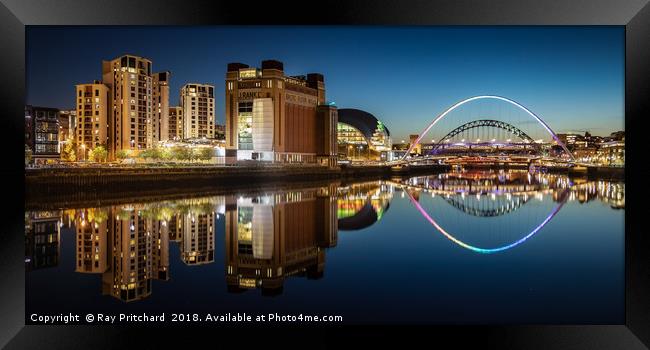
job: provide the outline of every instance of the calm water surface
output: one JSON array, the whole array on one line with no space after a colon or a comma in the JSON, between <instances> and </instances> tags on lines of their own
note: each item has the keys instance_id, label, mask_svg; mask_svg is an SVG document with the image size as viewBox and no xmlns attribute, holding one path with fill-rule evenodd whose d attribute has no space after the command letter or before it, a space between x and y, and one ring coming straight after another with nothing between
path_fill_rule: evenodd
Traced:
<instances>
[{"instance_id":1,"label":"calm water surface","mask_svg":"<svg viewBox=\"0 0 650 350\"><path fill-rule=\"evenodd\" d=\"M205 197L198 193L176 200L25 212L27 314L92 313L173 313L228 313L314 315L342 315L344 323L556 323L617 324L624 323L624 183L570 179L561 175L531 174L525 171L465 171L421 177L353 183L334 183L311 187Z\"/></svg>"}]
</instances>

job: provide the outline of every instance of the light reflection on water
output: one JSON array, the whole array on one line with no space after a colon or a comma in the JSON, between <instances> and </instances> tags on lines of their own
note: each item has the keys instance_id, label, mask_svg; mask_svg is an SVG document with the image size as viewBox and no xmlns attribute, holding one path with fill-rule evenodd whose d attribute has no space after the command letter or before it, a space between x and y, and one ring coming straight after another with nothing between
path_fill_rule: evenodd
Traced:
<instances>
[{"instance_id":1,"label":"light reflection on water","mask_svg":"<svg viewBox=\"0 0 650 350\"><path fill-rule=\"evenodd\" d=\"M277 190L253 194L235 194L95 207L26 212L27 309L36 312L146 311L167 312L209 311L218 312L311 312L343 315L345 322L491 323L621 323L623 318L624 183L570 179L565 176L514 171L463 171L429 176L345 184L334 183L307 188Z\"/></svg>"}]
</instances>

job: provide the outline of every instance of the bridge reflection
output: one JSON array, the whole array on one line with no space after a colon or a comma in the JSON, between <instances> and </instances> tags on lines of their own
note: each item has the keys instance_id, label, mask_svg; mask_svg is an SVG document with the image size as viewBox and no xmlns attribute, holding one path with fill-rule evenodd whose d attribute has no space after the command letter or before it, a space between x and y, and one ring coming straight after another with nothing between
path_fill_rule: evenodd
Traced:
<instances>
[{"instance_id":1,"label":"bridge reflection","mask_svg":"<svg viewBox=\"0 0 650 350\"><path fill-rule=\"evenodd\" d=\"M411 202L424 218L449 240L462 247L480 253L494 253L513 248L527 240L542 229L560 210L568 200L577 200L581 203L600 196L615 209L624 208L624 185L607 183L602 181L577 183L565 176L550 174L535 174L525 171L464 170L433 176L415 177L395 182L395 186L403 190L408 196ZM549 195L556 204L549 212L538 219L539 224L534 225L531 230L523 235L510 239L510 242L491 248L478 247L458 238L458 234L453 234L430 215L420 202L421 193L430 193L432 197L439 195L448 205L467 215L485 218L496 217L512 213L524 206L532 197L542 200L544 195ZM486 222L482 225L489 227L490 223ZM498 233L503 237L503 232Z\"/></svg>"},{"instance_id":2,"label":"bridge reflection","mask_svg":"<svg viewBox=\"0 0 650 350\"><path fill-rule=\"evenodd\" d=\"M95 274L101 276L101 293L126 302L141 300L152 296L152 281L172 282L172 267L180 263L189 267L212 264L223 260L226 285L229 292L240 293L257 289L264 295L281 295L286 278L318 279L324 276L327 250L339 244L339 232L371 228L388 215L391 202L407 199L424 218L448 239L461 246L482 253L492 253L512 248L524 242L540 231L567 202L587 203L596 199L621 210L625 205L624 184L601 181L580 181L553 174L535 174L512 171L461 171L429 176L348 184L334 183L317 187L237 195L225 195L144 203L134 203L88 208L27 212L25 217L26 249L26 267L28 271L58 266L62 240L74 240L74 270L80 274ZM453 235L450 229L445 227L457 215L461 224L476 221L486 225L503 217L516 216L521 211L549 209L539 205L543 197L555 203L528 231L515 232L517 236L508 243L491 248L468 243L472 239L492 239L481 231L473 231L463 236ZM170 249L178 249L179 262L170 261ZM218 237L224 237L224 247L218 247ZM426 209L433 203L435 210Z\"/></svg>"}]
</instances>

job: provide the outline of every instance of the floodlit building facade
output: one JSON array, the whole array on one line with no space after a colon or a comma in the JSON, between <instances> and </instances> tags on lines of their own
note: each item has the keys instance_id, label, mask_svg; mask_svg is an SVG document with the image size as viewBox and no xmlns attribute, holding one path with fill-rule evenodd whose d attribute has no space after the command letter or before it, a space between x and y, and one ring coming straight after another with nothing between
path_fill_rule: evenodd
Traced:
<instances>
[{"instance_id":1,"label":"floodlit building facade","mask_svg":"<svg viewBox=\"0 0 650 350\"><path fill-rule=\"evenodd\" d=\"M78 160L87 160L89 152L96 147L102 145L107 145L109 141L108 136L109 128L108 119L111 97L109 88L98 81L88 84L82 84L76 85L76 114L77 118L75 130L75 134L77 145L76 151Z\"/></svg>"},{"instance_id":2,"label":"floodlit building facade","mask_svg":"<svg viewBox=\"0 0 650 350\"><path fill-rule=\"evenodd\" d=\"M173 106L169 108L168 131L168 140L172 140L177 141L182 140L183 136L183 108L179 106Z\"/></svg>"},{"instance_id":3,"label":"floodlit building facade","mask_svg":"<svg viewBox=\"0 0 650 350\"><path fill-rule=\"evenodd\" d=\"M214 86L206 84L190 83L182 87L180 93L180 105L182 109L183 123L183 139L204 138L214 138L215 124Z\"/></svg>"},{"instance_id":4,"label":"floodlit building facade","mask_svg":"<svg viewBox=\"0 0 650 350\"><path fill-rule=\"evenodd\" d=\"M238 160L254 160L278 162L320 163L326 165L336 165L336 107L325 103L325 89L323 74L313 73L303 76L285 76L283 63L275 60L264 60L260 69L239 63L231 63L227 65L226 82L226 157Z\"/></svg>"},{"instance_id":5,"label":"floodlit building facade","mask_svg":"<svg viewBox=\"0 0 650 350\"><path fill-rule=\"evenodd\" d=\"M151 124L152 128L151 139L148 143L148 148L160 141L165 141L169 139L169 81L172 74L168 71L156 73L152 74L153 108L153 115Z\"/></svg>"},{"instance_id":6,"label":"floodlit building facade","mask_svg":"<svg viewBox=\"0 0 650 350\"><path fill-rule=\"evenodd\" d=\"M153 112L152 107L153 94L152 89L152 62L146 58L130 55L125 55L109 61L102 61L102 69L103 83L109 87L112 98L110 106L111 110L108 121L109 129L109 158L113 158L116 153L122 150L138 150L145 149L152 140L151 134L153 130L152 125Z\"/></svg>"}]
</instances>

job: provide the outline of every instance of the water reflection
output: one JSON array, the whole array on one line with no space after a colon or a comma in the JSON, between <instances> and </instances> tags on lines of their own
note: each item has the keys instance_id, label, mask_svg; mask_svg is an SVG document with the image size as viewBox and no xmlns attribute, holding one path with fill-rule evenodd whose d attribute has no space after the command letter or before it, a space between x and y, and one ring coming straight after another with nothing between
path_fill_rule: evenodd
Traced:
<instances>
[{"instance_id":1,"label":"water reflection","mask_svg":"<svg viewBox=\"0 0 650 350\"><path fill-rule=\"evenodd\" d=\"M226 260L226 279L229 292L240 292L253 288L261 288L264 295L276 295L282 292L284 279L290 276L304 276L310 279L322 278L325 262L325 248L335 247L337 243L337 218L336 185L304 191L291 191L247 197L226 196L225 230Z\"/></svg>"},{"instance_id":2,"label":"water reflection","mask_svg":"<svg viewBox=\"0 0 650 350\"><path fill-rule=\"evenodd\" d=\"M262 295L281 295L287 278L320 279L324 274L327 250L337 246L339 231L363 230L377 224L389 211L391 201L407 199L412 210L416 210L438 231L458 245L480 253L493 253L516 247L537 233L569 202L586 203L597 199L617 210L625 207L624 183L570 179L565 176L512 171L465 171L428 176L357 183L342 185L337 183L311 188L272 191L267 193L225 195L148 203L135 203L89 208L26 212L25 220L27 272L58 266L62 232L66 241L74 231L75 272L79 274L95 274L100 276L102 294L127 302L149 298L152 293L152 280L159 280L171 285L173 272L170 263L170 250L177 246L179 259L187 266L193 266L223 263L215 260L216 250L224 249L223 269L228 293L239 293L258 288ZM216 247L216 235L223 235L225 247ZM73 288L73 286L53 286L53 288Z\"/></svg>"}]
</instances>

